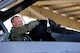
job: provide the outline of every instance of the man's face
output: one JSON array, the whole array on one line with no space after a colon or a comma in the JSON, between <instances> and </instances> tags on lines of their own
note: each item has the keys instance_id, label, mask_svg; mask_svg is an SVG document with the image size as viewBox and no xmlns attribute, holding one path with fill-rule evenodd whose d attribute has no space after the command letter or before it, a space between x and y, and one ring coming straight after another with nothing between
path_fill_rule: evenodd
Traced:
<instances>
[{"instance_id":1,"label":"man's face","mask_svg":"<svg viewBox=\"0 0 80 53\"><path fill-rule=\"evenodd\" d=\"M13 27L17 28L23 26L23 23L21 18L20 17L16 17L14 18L12 23Z\"/></svg>"}]
</instances>

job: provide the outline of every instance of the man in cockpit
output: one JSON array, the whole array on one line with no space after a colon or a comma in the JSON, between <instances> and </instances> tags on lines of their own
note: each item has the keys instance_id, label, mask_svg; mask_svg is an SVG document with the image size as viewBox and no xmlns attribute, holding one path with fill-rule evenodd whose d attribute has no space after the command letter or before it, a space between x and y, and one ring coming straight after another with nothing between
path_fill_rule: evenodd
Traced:
<instances>
[{"instance_id":1,"label":"man in cockpit","mask_svg":"<svg viewBox=\"0 0 80 53\"><path fill-rule=\"evenodd\" d=\"M20 16L14 16L11 20L11 22L13 26L11 30L10 39L12 41L24 41L24 37L26 32L30 31L36 27L38 24L39 26L39 21L33 21L27 24L23 25L23 22Z\"/></svg>"}]
</instances>

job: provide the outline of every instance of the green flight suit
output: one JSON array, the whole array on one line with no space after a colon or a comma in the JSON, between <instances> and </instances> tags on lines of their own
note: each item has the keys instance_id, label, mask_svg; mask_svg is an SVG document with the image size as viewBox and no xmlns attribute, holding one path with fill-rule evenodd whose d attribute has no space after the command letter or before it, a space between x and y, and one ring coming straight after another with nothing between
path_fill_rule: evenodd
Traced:
<instances>
[{"instance_id":1,"label":"green flight suit","mask_svg":"<svg viewBox=\"0 0 80 53\"><path fill-rule=\"evenodd\" d=\"M29 23L24 25L24 26L17 28L12 28L11 32L11 36L10 34L12 41L24 41L24 34L29 31L30 31L36 27L38 24L39 26L39 21L33 21Z\"/></svg>"}]
</instances>

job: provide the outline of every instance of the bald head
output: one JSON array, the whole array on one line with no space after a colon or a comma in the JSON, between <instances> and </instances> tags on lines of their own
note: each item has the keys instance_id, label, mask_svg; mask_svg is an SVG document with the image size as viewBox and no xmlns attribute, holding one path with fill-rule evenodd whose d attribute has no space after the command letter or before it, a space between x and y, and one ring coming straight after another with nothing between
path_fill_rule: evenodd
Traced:
<instances>
[{"instance_id":1,"label":"bald head","mask_svg":"<svg viewBox=\"0 0 80 53\"><path fill-rule=\"evenodd\" d=\"M23 24L22 19L18 16L14 16L11 20L11 22L14 28L17 28L23 26Z\"/></svg>"}]
</instances>

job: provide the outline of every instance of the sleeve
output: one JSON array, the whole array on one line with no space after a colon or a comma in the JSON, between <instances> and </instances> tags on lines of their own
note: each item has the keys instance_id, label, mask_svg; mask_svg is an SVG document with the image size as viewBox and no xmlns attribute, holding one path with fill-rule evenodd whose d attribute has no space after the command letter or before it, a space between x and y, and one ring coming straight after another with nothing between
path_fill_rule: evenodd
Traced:
<instances>
[{"instance_id":1,"label":"sleeve","mask_svg":"<svg viewBox=\"0 0 80 53\"><path fill-rule=\"evenodd\" d=\"M38 21L33 21L29 23L27 27L28 32L29 31L33 31L31 30L33 29L38 25L39 25L40 22Z\"/></svg>"},{"instance_id":2,"label":"sleeve","mask_svg":"<svg viewBox=\"0 0 80 53\"><path fill-rule=\"evenodd\" d=\"M23 34L27 32L27 31L31 31L33 29L38 25L39 25L39 21L33 21L29 23L24 25L24 26L14 29L14 32L17 34Z\"/></svg>"}]
</instances>

